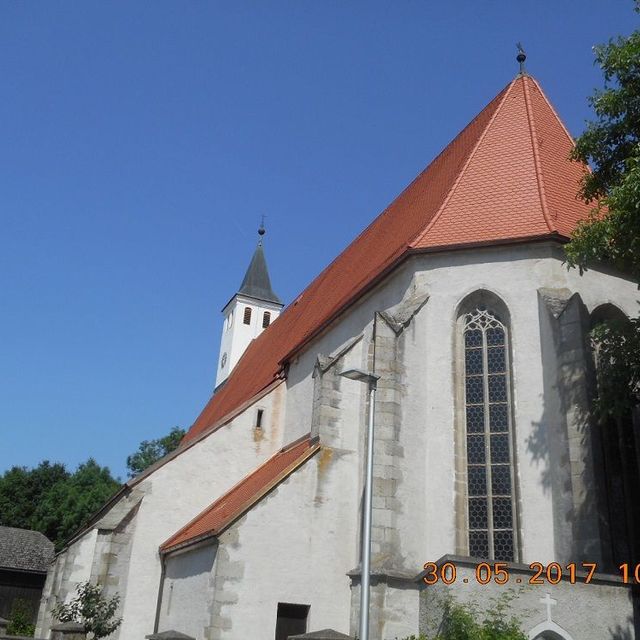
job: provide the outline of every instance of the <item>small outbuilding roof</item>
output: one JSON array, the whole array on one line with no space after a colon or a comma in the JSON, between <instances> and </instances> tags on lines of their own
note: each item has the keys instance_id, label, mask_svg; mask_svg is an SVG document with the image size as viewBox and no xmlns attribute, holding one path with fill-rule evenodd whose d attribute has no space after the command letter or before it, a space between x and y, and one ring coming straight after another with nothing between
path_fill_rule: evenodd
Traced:
<instances>
[{"instance_id":1,"label":"small outbuilding roof","mask_svg":"<svg viewBox=\"0 0 640 640\"><path fill-rule=\"evenodd\" d=\"M218 535L233 522L252 507L280 483L286 479L320 449L318 438L307 435L286 446L232 488L160 546L161 553L167 553Z\"/></svg>"},{"instance_id":2,"label":"small outbuilding roof","mask_svg":"<svg viewBox=\"0 0 640 640\"><path fill-rule=\"evenodd\" d=\"M54 544L40 532L24 529L0 526L0 568L18 571L38 572L45 573L54 556Z\"/></svg>"}]
</instances>

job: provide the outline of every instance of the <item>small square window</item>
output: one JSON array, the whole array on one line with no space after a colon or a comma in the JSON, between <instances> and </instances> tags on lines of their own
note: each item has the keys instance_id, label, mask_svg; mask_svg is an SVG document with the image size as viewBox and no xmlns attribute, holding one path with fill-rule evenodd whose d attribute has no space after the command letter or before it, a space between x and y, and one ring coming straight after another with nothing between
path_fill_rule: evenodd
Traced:
<instances>
[{"instance_id":1,"label":"small square window","mask_svg":"<svg viewBox=\"0 0 640 640\"><path fill-rule=\"evenodd\" d=\"M307 621L310 605L305 605L285 603L278 603L275 640L286 640L292 635L307 633Z\"/></svg>"}]
</instances>

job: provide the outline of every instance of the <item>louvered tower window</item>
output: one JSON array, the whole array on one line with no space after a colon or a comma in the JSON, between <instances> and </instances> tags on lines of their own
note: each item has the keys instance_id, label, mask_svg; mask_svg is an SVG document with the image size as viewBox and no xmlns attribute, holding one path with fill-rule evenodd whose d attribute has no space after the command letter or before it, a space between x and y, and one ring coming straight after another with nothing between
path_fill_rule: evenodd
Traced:
<instances>
[{"instance_id":1,"label":"louvered tower window","mask_svg":"<svg viewBox=\"0 0 640 640\"><path fill-rule=\"evenodd\" d=\"M250 325L251 321L252 309L249 307L245 307L244 311L243 322L244 324L249 325Z\"/></svg>"},{"instance_id":2,"label":"louvered tower window","mask_svg":"<svg viewBox=\"0 0 640 640\"><path fill-rule=\"evenodd\" d=\"M510 384L507 328L495 313L482 306L464 316L464 368L467 475L468 543L469 554L474 557L511 561L516 560L514 480L512 444Z\"/></svg>"},{"instance_id":3,"label":"louvered tower window","mask_svg":"<svg viewBox=\"0 0 640 640\"><path fill-rule=\"evenodd\" d=\"M263 315L262 326L263 328L267 328L269 326L271 318L271 314L269 311L265 311Z\"/></svg>"}]
</instances>

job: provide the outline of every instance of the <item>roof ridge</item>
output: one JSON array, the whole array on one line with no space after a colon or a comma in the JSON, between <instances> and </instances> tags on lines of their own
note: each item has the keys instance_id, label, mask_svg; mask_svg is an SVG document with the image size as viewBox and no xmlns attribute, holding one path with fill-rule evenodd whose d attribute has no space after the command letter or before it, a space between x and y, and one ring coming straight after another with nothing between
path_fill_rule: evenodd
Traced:
<instances>
[{"instance_id":1,"label":"roof ridge","mask_svg":"<svg viewBox=\"0 0 640 640\"><path fill-rule=\"evenodd\" d=\"M535 126L530 101L528 86L526 80L530 76L522 76L521 78L523 85L525 106L527 114L535 168L536 178L543 216L549 231L554 232L558 229L553 225L549 214L544 185L544 180L540 158Z\"/></svg>"},{"instance_id":2,"label":"roof ridge","mask_svg":"<svg viewBox=\"0 0 640 640\"><path fill-rule=\"evenodd\" d=\"M477 140L446 195L435 214L424 229L408 243L408 247L413 247L422 240L433 227L440 217L446 206L455 192L461 180L478 149L488 132L505 102L514 85L516 80L512 80L503 90L504 94L494 112Z\"/></svg>"},{"instance_id":3,"label":"roof ridge","mask_svg":"<svg viewBox=\"0 0 640 640\"><path fill-rule=\"evenodd\" d=\"M445 144L438 154L432 158L424 169L418 173L412 181L396 195L390 203L354 238L349 243L343 250L338 253L325 268L321 270L318 274L293 300L284 310L282 315L292 306L302 299L307 291L314 284L318 284L323 280L325 275L337 261L341 259L345 251L352 245L356 244L360 238L366 234L369 230L377 224L380 219L389 214L392 205L414 186L433 166L441 156L443 156L455 141L467 129L479 118L483 111L482 109L449 143ZM501 105L513 82L512 80L498 95L503 92L505 93L502 99L496 110L497 111ZM400 250L389 259L391 263L400 251ZM410 242L405 246L410 247L413 242ZM366 276L362 278L365 280Z\"/></svg>"},{"instance_id":4,"label":"roof ridge","mask_svg":"<svg viewBox=\"0 0 640 640\"><path fill-rule=\"evenodd\" d=\"M565 133L572 146L575 147L576 145L575 140L571 134L566 127L556 110L551 103L542 89L540 85L535 78L531 76L527 76L534 84L537 89L547 105L550 109L558 122Z\"/></svg>"}]
</instances>

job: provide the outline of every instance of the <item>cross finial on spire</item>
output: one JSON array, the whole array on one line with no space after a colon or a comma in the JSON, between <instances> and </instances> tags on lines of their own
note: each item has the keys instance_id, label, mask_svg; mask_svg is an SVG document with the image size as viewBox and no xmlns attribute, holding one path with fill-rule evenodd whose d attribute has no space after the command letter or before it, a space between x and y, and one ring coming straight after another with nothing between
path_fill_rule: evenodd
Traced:
<instances>
[{"instance_id":1,"label":"cross finial on spire","mask_svg":"<svg viewBox=\"0 0 640 640\"><path fill-rule=\"evenodd\" d=\"M264 224L265 218L266 216L263 214L261 217L261 221L260 226L258 230L259 238L259 244L263 243L262 242L262 237L265 235L266 231Z\"/></svg>"},{"instance_id":2,"label":"cross finial on spire","mask_svg":"<svg viewBox=\"0 0 640 640\"><path fill-rule=\"evenodd\" d=\"M520 66L520 74L525 76L526 72L524 64L527 56L521 43L519 41L516 45L518 50L517 60Z\"/></svg>"}]
</instances>

